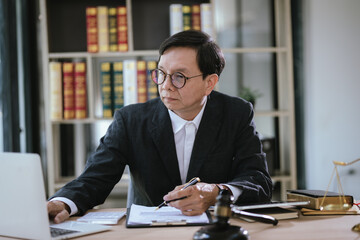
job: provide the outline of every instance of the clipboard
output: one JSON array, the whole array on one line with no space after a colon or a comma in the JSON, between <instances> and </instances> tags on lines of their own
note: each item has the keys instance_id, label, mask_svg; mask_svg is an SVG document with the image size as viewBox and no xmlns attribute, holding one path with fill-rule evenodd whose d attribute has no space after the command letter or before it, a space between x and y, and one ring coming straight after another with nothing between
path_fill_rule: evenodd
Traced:
<instances>
[{"instance_id":1,"label":"clipboard","mask_svg":"<svg viewBox=\"0 0 360 240\"><path fill-rule=\"evenodd\" d=\"M192 226L202 226L212 224L213 222L210 212L207 210L205 213L208 222L189 222L183 219L167 221L162 221L152 220L151 222L141 223L130 223L129 221L131 212L131 208L127 208L126 219L126 227L129 228L136 228L157 227L171 227Z\"/></svg>"}]
</instances>

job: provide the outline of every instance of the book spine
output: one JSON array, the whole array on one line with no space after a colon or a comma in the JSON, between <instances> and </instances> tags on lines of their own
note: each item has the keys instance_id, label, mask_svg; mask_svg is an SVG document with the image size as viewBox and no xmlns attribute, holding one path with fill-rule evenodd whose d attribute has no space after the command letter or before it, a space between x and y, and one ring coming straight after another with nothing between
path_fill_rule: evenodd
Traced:
<instances>
[{"instance_id":1,"label":"book spine","mask_svg":"<svg viewBox=\"0 0 360 240\"><path fill-rule=\"evenodd\" d=\"M109 40L108 17L108 7L104 6L98 6L97 8L98 16L97 14L98 30L98 36L99 52L108 52L109 50Z\"/></svg>"},{"instance_id":2,"label":"book spine","mask_svg":"<svg viewBox=\"0 0 360 240\"><path fill-rule=\"evenodd\" d=\"M87 40L87 51L90 52L98 52L98 35L97 16L97 8L95 7L87 7L86 10L86 20Z\"/></svg>"},{"instance_id":3,"label":"book spine","mask_svg":"<svg viewBox=\"0 0 360 240\"><path fill-rule=\"evenodd\" d=\"M146 75L146 61L142 60L138 60L140 61L137 61L137 102L142 103L147 101L147 96Z\"/></svg>"},{"instance_id":4,"label":"book spine","mask_svg":"<svg viewBox=\"0 0 360 240\"><path fill-rule=\"evenodd\" d=\"M198 4L193 4L191 10L191 15L192 29L195 30L201 30L201 20L200 9L200 5Z\"/></svg>"},{"instance_id":5,"label":"book spine","mask_svg":"<svg viewBox=\"0 0 360 240\"><path fill-rule=\"evenodd\" d=\"M112 111L113 108L112 105L112 63L110 62L102 62L101 65L100 69L101 69L100 75L102 100L103 112L103 117L106 118L111 118L113 114Z\"/></svg>"},{"instance_id":6,"label":"book spine","mask_svg":"<svg viewBox=\"0 0 360 240\"><path fill-rule=\"evenodd\" d=\"M128 59L130 60L124 60L123 64L124 70L123 68L124 80L124 105L127 105L137 103L137 75L136 64L136 60L132 60Z\"/></svg>"},{"instance_id":7,"label":"book spine","mask_svg":"<svg viewBox=\"0 0 360 240\"><path fill-rule=\"evenodd\" d=\"M62 66L61 62L49 62L49 69L50 91L50 118L53 119L62 119L63 117L63 105L62 78Z\"/></svg>"},{"instance_id":8,"label":"book spine","mask_svg":"<svg viewBox=\"0 0 360 240\"><path fill-rule=\"evenodd\" d=\"M72 62L64 62L63 65L63 101L64 115L64 119L73 119L75 116L75 110L74 106L75 106L74 85L74 63Z\"/></svg>"},{"instance_id":9,"label":"book spine","mask_svg":"<svg viewBox=\"0 0 360 240\"><path fill-rule=\"evenodd\" d=\"M113 65L113 75L114 83L113 88L114 92L113 99L114 108L114 112L124 106L124 97L123 78L123 62L119 61L121 62L114 62Z\"/></svg>"},{"instance_id":10,"label":"book spine","mask_svg":"<svg viewBox=\"0 0 360 240\"><path fill-rule=\"evenodd\" d=\"M147 100L150 100L155 98L158 97L158 88L154 81L152 80L151 71L155 69L157 64L156 61L148 61L147 64Z\"/></svg>"},{"instance_id":11,"label":"book spine","mask_svg":"<svg viewBox=\"0 0 360 240\"><path fill-rule=\"evenodd\" d=\"M183 30L183 17L182 8L182 4L170 4L170 26L170 35L172 35L179 32Z\"/></svg>"},{"instance_id":12,"label":"book spine","mask_svg":"<svg viewBox=\"0 0 360 240\"><path fill-rule=\"evenodd\" d=\"M74 82L74 92L75 100L75 118L78 119L82 119L87 117L87 99L86 78L86 63L84 62L77 62L75 63Z\"/></svg>"},{"instance_id":13,"label":"book spine","mask_svg":"<svg viewBox=\"0 0 360 240\"><path fill-rule=\"evenodd\" d=\"M114 52L118 51L118 45L117 22L117 8L115 7L109 7L108 12L109 33L109 51Z\"/></svg>"},{"instance_id":14,"label":"book spine","mask_svg":"<svg viewBox=\"0 0 360 240\"><path fill-rule=\"evenodd\" d=\"M118 36L118 51L123 52L129 51L128 50L128 35L127 16L127 11L126 6L118 6L117 9L117 20L118 32L117 30Z\"/></svg>"},{"instance_id":15,"label":"book spine","mask_svg":"<svg viewBox=\"0 0 360 240\"><path fill-rule=\"evenodd\" d=\"M209 3L203 3L201 4L200 4L201 28L201 30L211 36L213 36L213 28L212 15L212 11L211 4Z\"/></svg>"},{"instance_id":16,"label":"book spine","mask_svg":"<svg viewBox=\"0 0 360 240\"><path fill-rule=\"evenodd\" d=\"M184 5L182 6L183 20L183 29L184 31L192 29L191 28L191 6L189 5Z\"/></svg>"}]
</instances>

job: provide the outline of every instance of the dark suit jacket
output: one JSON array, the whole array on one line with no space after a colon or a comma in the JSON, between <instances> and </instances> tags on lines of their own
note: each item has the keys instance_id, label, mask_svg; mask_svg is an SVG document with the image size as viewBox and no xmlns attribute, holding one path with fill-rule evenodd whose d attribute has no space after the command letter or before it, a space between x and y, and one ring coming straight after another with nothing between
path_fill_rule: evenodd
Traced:
<instances>
[{"instance_id":1,"label":"dark suit jacket","mask_svg":"<svg viewBox=\"0 0 360 240\"><path fill-rule=\"evenodd\" d=\"M147 102L124 107L115 113L114 119L106 134L100 141L100 145L88 160L83 174L57 192L53 197L58 196L66 197L74 201L78 208L80 214L97 205L102 204L122 175L126 165L128 165L131 173L131 185L128 204L133 203L151 206L157 205L164 201L162 197L181 183L173 132L168 110L159 98ZM254 113L251 104L239 98L232 97L213 91L209 96L195 140L187 177L187 181L195 176L199 176L202 182L211 183L226 183L240 188L242 192L236 203L247 203L268 201L271 197L272 183L268 173L266 161L253 120Z\"/></svg>"}]
</instances>

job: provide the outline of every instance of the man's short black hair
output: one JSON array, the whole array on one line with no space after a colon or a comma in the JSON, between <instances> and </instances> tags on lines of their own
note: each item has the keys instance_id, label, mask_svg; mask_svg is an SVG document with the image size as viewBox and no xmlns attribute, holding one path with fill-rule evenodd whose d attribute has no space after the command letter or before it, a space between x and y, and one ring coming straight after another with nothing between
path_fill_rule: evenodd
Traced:
<instances>
[{"instance_id":1,"label":"man's short black hair","mask_svg":"<svg viewBox=\"0 0 360 240\"><path fill-rule=\"evenodd\" d=\"M175 34L166 39L160 46L159 52L160 56L159 60L166 50L172 47L191 47L197 51L197 62L200 70L203 74L204 79L208 75L216 73L219 77L225 65L225 59L223 54L219 46L214 42L210 36L203 32L194 30L187 30Z\"/></svg>"}]
</instances>

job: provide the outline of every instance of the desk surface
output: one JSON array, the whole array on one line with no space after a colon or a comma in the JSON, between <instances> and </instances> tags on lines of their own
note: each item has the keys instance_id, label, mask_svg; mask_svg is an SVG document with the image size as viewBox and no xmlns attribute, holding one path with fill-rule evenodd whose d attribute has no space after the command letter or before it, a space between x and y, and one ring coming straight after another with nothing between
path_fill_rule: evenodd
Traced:
<instances>
[{"instance_id":1,"label":"desk surface","mask_svg":"<svg viewBox=\"0 0 360 240\"><path fill-rule=\"evenodd\" d=\"M303 216L299 213L299 219L280 220L277 226L255 222L251 223L238 219L231 219L231 224L243 227L249 232L251 240L262 239L272 239L277 240L285 239L300 240L309 239L313 240L318 239L338 239L344 240L349 239L356 240L360 240L360 234L350 230L354 225L360 223L360 215L354 215L310 216ZM165 227L143 228L135 228L128 229L125 225L125 218L122 218L117 225L114 225L110 231L95 234L77 238L78 239L116 239L139 240L149 239L154 240L168 239L175 240L192 239L195 232L202 227L197 226L191 227ZM102 210L91 210L94 211L119 211L124 209L104 209Z\"/></svg>"}]
</instances>

